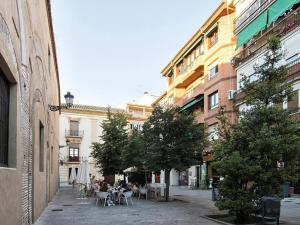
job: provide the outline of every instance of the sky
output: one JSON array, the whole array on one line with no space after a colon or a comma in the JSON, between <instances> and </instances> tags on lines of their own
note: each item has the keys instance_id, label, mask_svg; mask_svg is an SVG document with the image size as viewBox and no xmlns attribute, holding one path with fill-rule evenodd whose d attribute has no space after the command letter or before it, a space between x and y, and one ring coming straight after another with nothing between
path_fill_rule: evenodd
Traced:
<instances>
[{"instance_id":1,"label":"sky","mask_svg":"<svg viewBox=\"0 0 300 225\"><path fill-rule=\"evenodd\" d=\"M222 0L87 0L52 0L52 13L56 43L61 89L61 98L64 103L63 95L68 91L75 95L74 103L101 106L110 106L117 107L128 102L138 101L145 91L158 96L162 94L167 88L166 80L161 76L161 71L197 30Z\"/></svg>"}]
</instances>

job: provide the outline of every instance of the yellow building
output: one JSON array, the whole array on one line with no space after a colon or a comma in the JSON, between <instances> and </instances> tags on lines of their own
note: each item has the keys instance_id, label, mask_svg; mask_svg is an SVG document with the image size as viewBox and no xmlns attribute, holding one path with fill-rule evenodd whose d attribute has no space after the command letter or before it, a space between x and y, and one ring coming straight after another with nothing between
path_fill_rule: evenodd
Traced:
<instances>
[{"instance_id":1,"label":"yellow building","mask_svg":"<svg viewBox=\"0 0 300 225\"><path fill-rule=\"evenodd\" d=\"M195 112L199 123L206 125L210 134L210 138L217 137L215 130L217 123L216 117L219 113L220 106L226 106L226 112L229 118L234 119L233 103L236 87L236 75L231 63L232 58L235 52L236 43L233 31L233 21L235 16L235 12L233 8L229 7L223 2L217 8L197 31L178 52L162 71L163 76L167 79L168 87L166 91L154 104L174 104L180 106L184 110ZM202 165L202 178L206 180L206 176L212 177L213 172L209 166L207 166L212 159L209 151L208 153L203 155L204 165ZM194 168L189 173L189 177L197 177L197 183L199 186L199 173L198 169Z\"/></svg>"}]
</instances>

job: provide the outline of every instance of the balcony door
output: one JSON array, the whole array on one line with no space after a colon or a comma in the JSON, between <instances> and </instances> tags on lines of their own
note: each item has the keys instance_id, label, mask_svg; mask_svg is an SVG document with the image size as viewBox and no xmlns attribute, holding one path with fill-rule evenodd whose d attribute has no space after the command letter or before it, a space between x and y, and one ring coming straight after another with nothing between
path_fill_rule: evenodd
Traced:
<instances>
[{"instance_id":1,"label":"balcony door","mask_svg":"<svg viewBox=\"0 0 300 225\"><path fill-rule=\"evenodd\" d=\"M69 148L69 161L72 162L79 162L79 144L77 143L70 143Z\"/></svg>"},{"instance_id":2,"label":"balcony door","mask_svg":"<svg viewBox=\"0 0 300 225\"><path fill-rule=\"evenodd\" d=\"M71 120L70 123L70 135L73 136L78 136L79 134L79 121Z\"/></svg>"}]
</instances>

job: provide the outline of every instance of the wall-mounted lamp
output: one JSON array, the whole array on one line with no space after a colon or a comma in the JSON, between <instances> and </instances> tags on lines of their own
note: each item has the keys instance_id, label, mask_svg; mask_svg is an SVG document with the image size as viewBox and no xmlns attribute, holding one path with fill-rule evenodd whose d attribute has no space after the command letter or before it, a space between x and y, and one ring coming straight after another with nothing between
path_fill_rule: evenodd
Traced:
<instances>
[{"instance_id":1,"label":"wall-mounted lamp","mask_svg":"<svg viewBox=\"0 0 300 225\"><path fill-rule=\"evenodd\" d=\"M65 106L58 106L52 105L48 105L49 111L57 111L61 109L62 108L69 108L73 106L74 95L73 95L69 92L68 91L66 95L64 95L65 101L66 102Z\"/></svg>"}]
</instances>

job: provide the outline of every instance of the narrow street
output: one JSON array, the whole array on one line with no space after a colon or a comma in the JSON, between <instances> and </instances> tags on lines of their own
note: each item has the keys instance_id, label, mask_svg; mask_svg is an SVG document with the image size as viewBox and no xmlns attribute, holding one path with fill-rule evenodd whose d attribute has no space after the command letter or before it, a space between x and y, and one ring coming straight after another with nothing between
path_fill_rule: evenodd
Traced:
<instances>
[{"instance_id":1,"label":"narrow street","mask_svg":"<svg viewBox=\"0 0 300 225\"><path fill-rule=\"evenodd\" d=\"M94 198L82 199L77 199L77 195L76 191L69 187L62 187L54 199L49 205L35 224L36 225L64 225L69 224L73 225L118 224L126 225L136 224L151 225L149 224L157 225L161 224L166 225L213 225L218 224L201 217L206 211L193 204L182 201L162 202L157 202L154 200L142 200L133 199L133 206L118 205L109 207L97 206L96 207Z\"/></svg>"}]
</instances>

